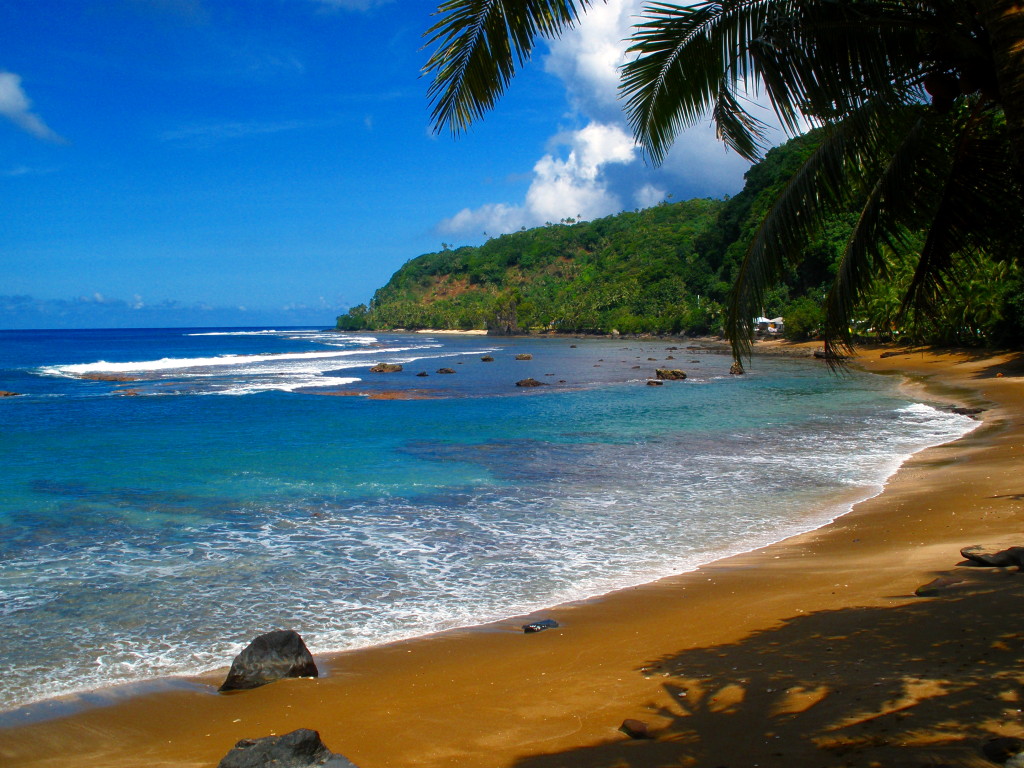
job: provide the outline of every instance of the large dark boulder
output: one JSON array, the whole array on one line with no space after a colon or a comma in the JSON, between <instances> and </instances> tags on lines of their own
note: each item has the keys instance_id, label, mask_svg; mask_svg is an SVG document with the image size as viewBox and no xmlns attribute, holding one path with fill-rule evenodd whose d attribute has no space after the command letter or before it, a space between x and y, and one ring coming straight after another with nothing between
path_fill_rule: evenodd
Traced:
<instances>
[{"instance_id":1,"label":"large dark boulder","mask_svg":"<svg viewBox=\"0 0 1024 768\"><path fill-rule=\"evenodd\" d=\"M975 546L961 549L961 555L968 560L968 565L984 567L1004 567L1017 566L1019 570L1024 571L1024 547L1017 546L993 553L983 553L980 547Z\"/></svg>"},{"instance_id":2,"label":"large dark boulder","mask_svg":"<svg viewBox=\"0 0 1024 768\"><path fill-rule=\"evenodd\" d=\"M234 659L227 677L219 690L224 691L252 689L280 679L300 677L318 677L318 670L311 654L299 634L292 630L277 630L258 636Z\"/></svg>"},{"instance_id":3,"label":"large dark boulder","mask_svg":"<svg viewBox=\"0 0 1024 768\"><path fill-rule=\"evenodd\" d=\"M334 753L323 743L318 732L310 729L300 729L281 736L271 736L255 739L242 739L235 746L218 764L218 768L356 768L354 764L342 755Z\"/></svg>"}]
</instances>

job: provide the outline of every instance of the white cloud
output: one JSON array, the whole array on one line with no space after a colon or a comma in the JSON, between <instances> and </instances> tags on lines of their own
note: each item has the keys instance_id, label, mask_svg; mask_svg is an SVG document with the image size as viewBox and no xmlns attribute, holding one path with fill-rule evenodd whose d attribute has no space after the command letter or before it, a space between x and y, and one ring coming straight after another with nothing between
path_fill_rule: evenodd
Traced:
<instances>
[{"instance_id":1,"label":"white cloud","mask_svg":"<svg viewBox=\"0 0 1024 768\"><path fill-rule=\"evenodd\" d=\"M618 96L619 68L626 60L627 40L641 13L643 0L611 0L590 6L577 28L550 42L543 68L563 81L570 110L569 119L586 127L558 134L550 140L556 149L568 147L567 156L551 149L533 167L531 184L522 202L491 202L474 209L466 209L439 224L440 232L476 236L485 230L492 234L581 214L586 219L613 213L625 207L649 207L672 195L677 199L734 194L741 190L748 163L718 140L710 117L679 135L660 167L651 166L633 143ZM777 124L768 108L757 116L771 125ZM785 136L780 130L770 136L780 142Z\"/></svg>"},{"instance_id":2,"label":"white cloud","mask_svg":"<svg viewBox=\"0 0 1024 768\"><path fill-rule=\"evenodd\" d=\"M652 184L646 184L635 192L634 197L638 207L643 208L651 207L665 200L668 193L663 189L656 187Z\"/></svg>"},{"instance_id":3,"label":"white cloud","mask_svg":"<svg viewBox=\"0 0 1024 768\"><path fill-rule=\"evenodd\" d=\"M552 42L544 63L545 70L559 77L565 85L574 107L579 112L608 121L618 118L621 112L618 96L619 68L626 60L624 40L628 37L640 7L640 0L609 0L603 4L596 4L590 7L578 28Z\"/></svg>"},{"instance_id":4,"label":"white cloud","mask_svg":"<svg viewBox=\"0 0 1024 768\"><path fill-rule=\"evenodd\" d=\"M40 117L31 111L31 103L21 86L21 76L10 72L0 72L0 114L23 130L41 139L60 143L64 143L64 139L46 125Z\"/></svg>"},{"instance_id":5,"label":"white cloud","mask_svg":"<svg viewBox=\"0 0 1024 768\"><path fill-rule=\"evenodd\" d=\"M440 233L477 236L484 232L492 235L514 231L522 227L557 221L567 217L589 219L609 214L621 209L622 205L618 196L609 190L603 171L610 165L632 163L636 156L636 148L632 139L620 126L591 123L582 129L560 134L551 141L556 149L568 147L565 158L549 152L534 165L532 180L523 205L486 204L476 209L464 209L438 226Z\"/></svg>"}]
</instances>

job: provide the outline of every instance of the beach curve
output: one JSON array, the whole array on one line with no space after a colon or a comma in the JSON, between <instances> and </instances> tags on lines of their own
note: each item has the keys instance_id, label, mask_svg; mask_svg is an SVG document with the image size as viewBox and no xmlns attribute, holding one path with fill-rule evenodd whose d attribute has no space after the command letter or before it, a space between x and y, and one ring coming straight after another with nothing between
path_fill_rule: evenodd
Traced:
<instances>
[{"instance_id":1,"label":"beach curve","mask_svg":"<svg viewBox=\"0 0 1024 768\"><path fill-rule=\"evenodd\" d=\"M531 637L518 631L521 619L325 658L328 676L318 681L290 681L232 697L210 693L220 680L204 677L194 686L159 692L0 732L0 757L10 765L58 766L71 754L83 765L214 765L237 739L307 727L319 729L328 745L362 766L477 766L790 764L802 761L859 765L906 760L968 761L986 735L1020 735L1016 702L1007 698L1018 685L1022 667L1014 661L1012 632L983 618L1006 615L1019 595L1016 575L987 569L955 569L962 545L1008 546L1017 531L1021 505L1016 478L1022 432L1019 358L958 353L915 352L884 357L880 349L862 354L857 363L870 371L907 373L924 381L930 394L972 404L990 404L983 427L954 443L928 449L905 463L883 492L822 529L676 577L546 612L562 626ZM952 570L970 580L933 598L913 597L916 587ZM634 743L616 730L626 717L648 721L657 738Z\"/></svg>"}]
</instances>

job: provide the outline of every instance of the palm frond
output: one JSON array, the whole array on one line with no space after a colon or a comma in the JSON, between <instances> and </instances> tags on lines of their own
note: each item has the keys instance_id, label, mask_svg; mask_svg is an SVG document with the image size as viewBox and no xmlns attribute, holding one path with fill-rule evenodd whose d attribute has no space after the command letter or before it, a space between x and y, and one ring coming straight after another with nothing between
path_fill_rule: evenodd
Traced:
<instances>
[{"instance_id":1,"label":"palm frond","mask_svg":"<svg viewBox=\"0 0 1024 768\"><path fill-rule=\"evenodd\" d=\"M1009 209L1006 203L1007 191L1015 188L1012 172L1013 164L1009 149L1001 134L992 129L989 116L976 110L953 122L955 133L949 140L949 147L936 147L937 153L946 159L941 177L934 173L927 181L937 192L937 199L925 227L928 233L903 303L904 314L911 309L927 314L936 301L947 289L948 280L956 280L954 267L971 266L976 256L985 251L1004 250L1007 242L1020 243L1020 211ZM1008 258L1010 253L999 253L1000 258Z\"/></svg>"},{"instance_id":2,"label":"palm frond","mask_svg":"<svg viewBox=\"0 0 1024 768\"><path fill-rule=\"evenodd\" d=\"M752 339L751 319L757 314L767 291L779 281L788 263L797 259L801 250L819 229L825 216L832 211L838 210L856 190L866 142L860 122L851 120L822 129L825 138L783 188L757 230L741 264L729 297L726 322L726 334L730 339L734 356L738 359L749 355Z\"/></svg>"},{"instance_id":3,"label":"palm frond","mask_svg":"<svg viewBox=\"0 0 1024 768\"><path fill-rule=\"evenodd\" d=\"M592 0L447 0L436 12L442 18L425 33L427 47L437 46L422 71L434 79L427 92L432 106L432 120L435 133L447 128L458 134L490 110L507 87L517 68L529 59L538 37L555 38L577 22L580 14L590 6Z\"/></svg>"},{"instance_id":4,"label":"palm frond","mask_svg":"<svg viewBox=\"0 0 1024 768\"><path fill-rule=\"evenodd\" d=\"M904 250L907 246L907 220L918 216L918 210L924 203L916 188L912 191L907 188L908 181L922 165L922 146L930 143L923 109L908 107L902 110L880 112L871 110L869 120L873 125L858 130L871 132L875 138L869 142L872 168L866 176L874 180L861 207L856 224L837 267L835 279L825 301L825 322L824 335L829 346L847 354L852 349L849 322L855 307L875 280L886 275L885 250Z\"/></svg>"},{"instance_id":5,"label":"palm frond","mask_svg":"<svg viewBox=\"0 0 1024 768\"><path fill-rule=\"evenodd\" d=\"M735 98L738 82L749 70L746 58L752 42L764 23L770 8L781 0L730 0L724 3L707 0L690 6L681 6L674 3L656 2L646 6L644 21L637 23L628 52L639 55L623 67L620 92L626 99L625 107L634 135L656 162L660 162L678 133L694 124L715 107L726 120L718 125L719 134L745 158L755 160L764 146L764 138L758 121L741 108Z\"/></svg>"}]
</instances>

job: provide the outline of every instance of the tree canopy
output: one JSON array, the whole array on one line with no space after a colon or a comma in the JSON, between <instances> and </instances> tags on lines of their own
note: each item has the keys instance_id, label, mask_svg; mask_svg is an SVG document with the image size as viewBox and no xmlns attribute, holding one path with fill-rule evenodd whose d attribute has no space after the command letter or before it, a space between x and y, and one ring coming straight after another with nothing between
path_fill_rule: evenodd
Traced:
<instances>
[{"instance_id":1,"label":"tree canopy","mask_svg":"<svg viewBox=\"0 0 1024 768\"><path fill-rule=\"evenodd\" d=\"M650 1L633 33L629 50L635 57L623 68L621 92L634 137L656 163L662 159L679 133L710 114L723 141L746 158L760 158L766 143L764 125L746 108L745 96L765 93L780 122L794 135L808 125L821 127L823 137L767 209L737 268L728 302L726 329L738 356L749 349L750 320L767 296L836 215L852 209L857 212L825 301L825 339L848 346L855 313L879 283L893 284L892 264L913 262L901 296L899 317L925 317L963 286L963 277L991 261L1017 265L1020 256L1024 131L1024 8L1012 0L705 0L689 5ZM460 131L494 104L539 37L555 37L574 25L591 4L585 0L450 0L439 7L440 19L427 33L435 48L425 70L432 76L435 128Z\"/></svg>"}]
</instances>

